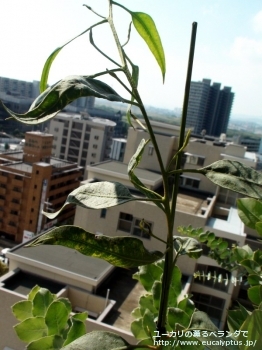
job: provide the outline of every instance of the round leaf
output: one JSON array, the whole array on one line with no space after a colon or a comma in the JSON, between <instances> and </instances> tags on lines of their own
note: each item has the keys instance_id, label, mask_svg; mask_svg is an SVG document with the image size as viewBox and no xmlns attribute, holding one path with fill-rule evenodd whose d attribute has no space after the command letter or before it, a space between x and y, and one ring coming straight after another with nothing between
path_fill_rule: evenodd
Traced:
<instances>
[{"instance_id":1,"label":"round leaf","mask_svg":"<svg viewBox=\"0 0 262 350\"><path fill-rule=\"evenodd\" d=\"M56 301L52 302L47 310L45 318L45 321L48 328L48 335L59 335L64 327L66 326L69 315L69 313L64 303L60 301Z\"/></svg>"},{"instance_id":2,"label":"round leaf","mask_svg":"<svg viewBox=\"0 0 262 350\"><path fill-rule=\"evenodd\" d=\"M31 317L14 326L14 328L19 338L23 341L28 343L43 337L47 335L47 326L46 326L44 317Z\"/></svg>"},{"instance_id":3,"label":"round leaf","mask_svg":"<svg viewBox=\"0 0 262 350\"><path fill-rule=\"evenodd\" d=\"M33 316L32 313L32 302L28 300L24 300L18 302L12 306L12 311L16 318L20 321L22 321L28 318Z\"/></svg>"}]
</instances>

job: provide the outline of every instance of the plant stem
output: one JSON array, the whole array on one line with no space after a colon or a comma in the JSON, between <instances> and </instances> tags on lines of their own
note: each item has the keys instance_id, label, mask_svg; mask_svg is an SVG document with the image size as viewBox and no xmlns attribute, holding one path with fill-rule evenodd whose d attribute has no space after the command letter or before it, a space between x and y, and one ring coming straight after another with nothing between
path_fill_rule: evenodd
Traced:
<instances>
[{"instance_id":1,"label":"plant stem","mask_svg":"<svg viewBox=\"0 0 262 350\"><path fill-rule=\"evenodd\" d=\"M160 304L159 315L157 325L157 330L162 334L166 332L165 328L166 322L166 317L168 305L169 290L172 278L173 266L173 232L178 191L180 173L179 172L175 174L172 194L171 211L170 210L169 203L165 202L166 215L168 227L167 248L165 259L164 269L162 283L162 290ZM192 73L193 62L194 52L196 33L197 23L194 22L192 28L191 40L190 47L187 76L186 83L181 126L180 130L179 149L183 147L185 132L187 111L189 96L190 85ZM177 170L181 168L182 153L180 152L177 156L175 170ZM166 193L166 200L168 197L168 193Z\"/></svg>"}]
</instances>

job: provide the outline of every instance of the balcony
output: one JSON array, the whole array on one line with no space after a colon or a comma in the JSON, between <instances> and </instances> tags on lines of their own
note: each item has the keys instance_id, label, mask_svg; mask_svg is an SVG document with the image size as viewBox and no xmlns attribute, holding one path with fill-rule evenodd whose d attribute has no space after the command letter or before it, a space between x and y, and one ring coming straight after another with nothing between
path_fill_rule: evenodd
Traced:
<instances>
[{"instance_id":1,"label":"balcony","mask_svg":"<svg viewBox=\"0 0 262 350\"><path fill-rule=\"evenodd\" d=\"M0 187L0 195L5 195L6 193L6 188Z\"/></svg>"}]
</instances>

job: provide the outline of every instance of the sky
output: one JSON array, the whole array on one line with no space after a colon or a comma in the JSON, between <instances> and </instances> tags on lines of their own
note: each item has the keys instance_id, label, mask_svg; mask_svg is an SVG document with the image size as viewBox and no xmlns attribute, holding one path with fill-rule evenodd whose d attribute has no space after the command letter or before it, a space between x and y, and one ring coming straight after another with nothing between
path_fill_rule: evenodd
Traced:
<instances>
[{"instance_id":1,"label":"sky","mask_svg":"<svg viewBox=\"0 0 262 350\"><path fill-rule=\"evenodd\" d=\"M152 16L159 32L165 52L167 70L164 86L160 70L154 58L141 37L132 28L130 41L125 50L131 59L140 69L139 90L145 105L172 109L182 107L189 49L192 23L197 21L198 25L192 80L197 81L207 78L221 83L221 87L231 86L235 96L232 114L262 117L262 0L122 0L118 1L132 11L145 12ZM0 0L0 76L29 81L40 80L43 65L51 52L101 19L82 5L87 4L100 14L106 17L108 13L108 0ZM69 75L89 75L115 67L101 55L89 44L89 36L85 34L64 48L56 58L51 69L48 83L52 84ZM108 55L119 62L112 35L106 23L92 31L96 45ZM128 13L116 6L113 13L121 43L125 43L131 18ZM114 78L106 77L102 79L124 97L129 98Z\"/></svg>"}]
</instances>

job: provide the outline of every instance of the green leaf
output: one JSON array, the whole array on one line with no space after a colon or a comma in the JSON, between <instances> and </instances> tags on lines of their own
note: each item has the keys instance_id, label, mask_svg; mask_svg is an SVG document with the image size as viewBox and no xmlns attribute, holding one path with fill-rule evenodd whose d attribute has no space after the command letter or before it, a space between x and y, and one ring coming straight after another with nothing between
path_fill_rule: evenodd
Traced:
<instances>
[{"instance_id":1,"label":"green leaf","mask_svg":"<svg viewBox=\"0 0 262 350\"><path fill-rule=\"evenodd\" d=\"M49 291L49 290L44 288L40 288L38 292L36 293L34 298L33 301L33 307L32 311L34 316L45 316L47 310L50 304L55 300L56 296Z\"/></svg>"},{"instance_id":2,"label":"green leaf","mask_svg":"<svg viewBox=\"0 0 262 350\"><path fill-rule=\"evenodd\" d=\"M245 268L246 269L248 273L253 274L260 274L261 272L261 267L258 263L253 260L249 259L247 259L242 261L241 262L241 266Z\"/></svg>"},{"instance_id":3,"label":"green leaf","mask_svg":"<svg viewBox=\"0 0 262 350\"><path fill-rule=\"evenodd\" d=\"M72 319L78 320L84 322L85 322L88 317L88 313L87 312L83 312L81 313L76 313L76 314L72 316Z\"/></svg>"},{"instance_id":4,"label":"green leaf","mask_svg":"<svg viewBox=\"0 0 262 350\"><path fill-rule=\"evenodd\" d=\"M142 139L135 153L131 158L128 165L128 173L130 180L138 190L142 192L146 197L152 199L152 200L156 200L155 203L160 209L164 210L162 203L159 201L162 199L160 195L149 189L141 182L135 174L134 171L136 167L137 167L141 160L144 149L150 140L148 140Z\"/></svg>"},{"instance_id":5,"label":"green leaf","mask_svg":"<svg viewBox=\"0 0 262 350\"><path fill-rule=\"evenodd\" d=\"M69 317L69 313L64 303L60 301L56 301L52 302L47 310L45 317L45 321L48 328L48 335L59 335L66 325Z\"/></svg>"},{"instance_id":6,"label":"green leaf","mask_svg":"<svg viewBox=\"0 0 262 350\"><path fill-rule=\"evenodd\" d=\"M229 310L228 313L227 323L229 328L230 332L234 333L235 331L240 329L241 326L245 320L247 316L245 316L241 310Z\"/></svg>"},{"instance_id":7,"label":"green leaf","mask_svg":"<svg viewBox=\"0 0 262 350\"><path fill-rule=\"evenodd\" d=\"M242 247L236 247L234 250L234 256L236 261L240 262L246 259L252 258L253 254L253 252L249 246L246 245Z\"/></svg>"},{"instance_id":8,"label":"green leaf","mask_svg":"<svg viewBox=\"0 0 262 350\"><path fill-rule=\"evenodd\" d=\"M262 284L262 276L260 276L256 274L249 274L248 277L248 282L251 286L256 285Z\"/></svg>"},{"instance_id":9,"label":"green leaf","mask_svg":"<svg viewBox=\"0 0 262 350\"><path fill-rule=\"evenodd\" d=\"M172 278L171 282L170 287L168 298L168 306L174 307L177 306L177 299L181 292L181 281L182 275L180 270L176 265L173 269Z\"/></svg>"},{"instance_id":10,"label":"green leaf","mask_svg":"<svg viewBox=\"0 0 262 350\"><path fill-rule=\"evenodd\" d=\"M103 259L116 266L129 268L149 264L163 257L162 253L157 251L151 252L146 250L141 240L130 236L126 237L110 237L102 235L96 235L86 231L80 227L74 226L62 226L54 229L41 236L29 244L30 247L44 244L55 245L60 245L74 249L85 255L91 256Z\"/></svg>"},{"instance_id":11,"label":"green leaf","mask_svg":"<svg viewBox=\"0 0 262 350\"><path fill-rule=\"evenodd\" d=\"M30 124L36 124L41 123L53 117L65 107L73 101L80 97L89 96L106 99L110 101L125 102L125 100L120 96L108 85L101 81L88 76L69 76L50 87L37 97L30 107L29 111L23 114L14 113L4 105L1 100L0 103L9 115L11 117L23 123Z\"/></svg>"},{"instance_id":12,"label":"green leaf","mask_svg":"<svg viewBox=\"0 0 262 350\"><path fill-rule=\"evenodd\" d=\"M134 200L138 200L137 197L133 197L127 187L117 182L111 182L103 181L88 184L80 186L69 194L65 203L62 208L58 211L54 213L44 213L49 219L53 219L58 216L63 209L69 204L72 204L80 206L84 208L96 209L100 209L107 208L119 205Z\"/></svg>"},{"instance_id":13,"label":"green leaf","mask_svg":"<svg viewBox=\"0 0 262 350\"><path fill-rule=\"evenodd\" d=\"M158 311L154 305L153 298L152 294L145 294L147 295L142 295L139 300L140 310L140 317L143 316L146 311L147 310L148 310L157 317Z\"/></svg>"},{"instance_id":14,"label":"green leaf","mask_svg":"<svg viewBox=\"0 0 262 350\"><path fill-rule=\"evenodd\" d=\"M146 291L150 292L154 283L157 279L159 282L163 272L164 271L160 267L155 264L148 264L150 265L141 266L139 267L139 271L133 275L133 278L136 279L142 284Z\"/></svg>"},{"instance_id":15,"label":"green leaf","mask_svg":"<svg viewBox=\"0 0 262 350\"><path fill-rule=\"evenodd\" d=\"M240 331L247 331L245 334L241 332L240 333L240 337L239 335L238 340L242 342L242 345L240 345L240 350L249 350L251 349L256 350L260 350L261 349L262 339L262 311L260 310L254 310L251 315L248 316L244 322L240 329Z\"/></svg>"},{"instance_id":16,"label":"green leaf","mask_svg":"<svg viewBox=\"0 0 262 350\"><path fill-rule=\"evenodd\" d=\"M155 337L156 325L156 324L154 320L154 315L148 310L146 310L143 316L143 322L142 320L143 326L143 327L145 331L149 337L153 338L154 335Z\"/></svg>"},{"instance_id":17,"label":"green leaf","mask_svg":"<svg viewBox=\"0 0 262 350\"><path fill-rule=\"evenodd\" d=\"M29 293L27 297L28 297L28 300L33 301L34 298L36 294L36 293L42 288L37 285L33 287Z\"/></svg>"},{"instance_id":18,"label":"green leaf","mask_svg":"<svg viewBox=\"0 0 262 350\"><path fill-rule=\"evenodd\" d=\"M262 173L248 167L241 163L236 161L224 160L220 160L206 167L199 169L199 171L214 183L224 188L226 188L252 198L258 199L262 199Z\"/></svg>"},{"instance_id":19,"label":"green leaf","mask_svg":"<svg viewBox=\"0 0 262 350\"><path fill-rule=\"evenodd\" d=\"M129 11L131 15L134 26L139 34L144 40L148 46L157 61L162 73L163 81L164 83L166 70L165 56L164 51L160 37L154 22L152 18L148 14L140 12L133 12Z\"/></svg>"},{"instance_id":20,"label":"green leaf","mask_svg":"<svg viewBox=\"0 0 262 350\"><path fill-rule=\"evenodd\" d=\"M193 301L192 300L188 298L185 298L178 303L178 308L179 308L185 312L186 312L189 317L190 317L190 319L193 314L195 310L195 306Z\"/></svg>"},{"instance_id":21,"label":"green leaf","mask_svg":"<svg viewBox=\"0 0 262 350\"><path fill-rule=\"evenodd\" d=\"M248 291L248 297L253 304L258 305L262 302L262 286L260 285L258 286L254 286L249 288Z\"/></svg>"},{"instance_id":22,"label":"green leaf","mask_svg":"<svg viewBox=\"0 0 262 350\"><path fill-rule=\"evenodd\" d=\"M200 244L196 239L187 237L175 236L174 237L174 247L177 252L179 252L179 255L187 255L191 258L198 259L202 254L202 249Z\"/></svg>"},{"instance_id":23,"label":"green leaf","mask_svg":"<svg viewBox=\"0 0 262 350\"><path fill-rule=\"evenodd\" d=\"M33 316L32 313L32 302L28 300L24 300L18 302L12 306L12 311L16 318L20 321L22 321L28 318Z\"/></svg>"},{"instance_id":24,"label":"green leaf","mask_svg":"<svg viewBox=\"0 0 262 350\"><path fill-rule=\"evenodd\" d=\"M26 319L20 323L14 326L14 328L19 338L23 341L28 343L43 337L47 335L47 326L46 326L44 317L32 317Z\"/></svg>"},{"instance_id":25,"label":"green leaf","mask_svg":"<svg viewBox=\"0 0 262 350\"><path fill-rule=\"evenodd\" d=\"M126 348L124 347L129 345L123 338L116 334L110 332L102 331L93 331L79 338L73 342L63 348L63 350L99 350L107 350L121 348L125 349Z\"/></svg>"},{"instance_id":26,"label":"green leaf","mask_svg":"<svg viewBox=\"0 0 262 350\"><path fill-rule=\"evenodd\" d=\"M77 38L88 32L89 30L98 25L103 23L107 23L107 20L104 20L100 22L93 25L87 29L86 30L64 44L63 46L59 47L52 52L46 61L43 69L42 72L40 83L40 92L43 92L47 87L47 83L50 69L53 62L56 57L61 50L67 45Z\"/></svg>"},{"instance_id":27,"label":"green leaf","mask_svg":"<svg viewBox=\"0 0 262 350\"><path fill-rule=\"evenodd\" d=\"M178 308L174 307L170 307L169 309L168 307L168 312L167 319L168 317L168 322L172 329L174 330L176 329L176 325L178 324L186 328L189 326L191 319L188 314L184 311Z\"/></svg>"},{"instance_id":28,"label":"green leaf","mask_svg":"<svg viewBox=\"0 0 262 350\"><path fill-rule=\"evenodd\" d=\"M68 345L69 344L75 340L81 337L86 334L86 328L85 324L81 320L74 318L72 318L72 324L69 331L67 335L67 337L63 345L64 346Z\"/></svg>"},{"instance_id":29,"label":"green leaf","mask_svg":"<svg viewBox=\"0 0 262 350\"><path fill-rule=\"evenodd\" d=\"M136 320L131 323L131 331L137 340L144 339L148 338L148 337L143 327L143 319L141 318L137 320Z\"/></svg>"},{"instance_id":30,"label":"green leaf","mask_svg":"<svg viewBox=\"0 0 262 350\"><path fill-rule=\"evenodd\" d=\"M57 299L58 301L64 304L69 314L70 313L72 312L72 307L71 303L68 298L59 297L61 298Z\"/></svg>"},{"instance_id":31,"label":"green leaf","mask_svg":"<svg viewBox=\"0 0 262 350\"><path fill-rule=\"evenodd\" d=\"M131 313L132 316L137 319L142 317L141 311L139 310L141 310L140 307L136 307Z\"/></svg>"},{"instance_id":32,"label":"green leaf","mask_svg":"<svg viewBox=\"0 0 262 350\"><path fill-rule=\"evenodd\" d=\"M64 341L62 337L57 335L52 335L54 336L49 336L43 337L30 343L27 347L26 349L29 350L60 350L62 347L63 341Z\"/></svg>"},{"instance_id":33,"label":"green leaf","mask_svg":"<svg viewBox=\"0 0 262 350\"><path fill-rule=\"evenodd\" d=\"M257 222L255 226L256 231L260 234L258 235L262 235L262 222Z\"/></svg>"},{"instance_id":34,"label":"green leaf","mask_svg":"<svg viewBox=\"0 0 262 350\"><path fill-rule=\"evenodd\" d=\"M158 281L155 281L152 287L153 304L156 309L159 310L160 306L160 302L162 287L162 283Z\"/></svg>"},{"instance_id":35,"label":"green leaf","mask_svg":"<svg viewBox=\"0 0 262 350\"><path fill-rule=\"evenodd\" d=\"M255 199L251 198L245 198L241 199L238 199L237 201L238 215L245 225L253 229L257 228L256 227L256 223L262 221L262 203L259 201Z\"/></svg>"}]
</instances>

